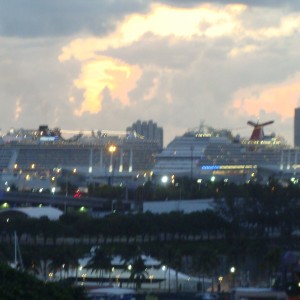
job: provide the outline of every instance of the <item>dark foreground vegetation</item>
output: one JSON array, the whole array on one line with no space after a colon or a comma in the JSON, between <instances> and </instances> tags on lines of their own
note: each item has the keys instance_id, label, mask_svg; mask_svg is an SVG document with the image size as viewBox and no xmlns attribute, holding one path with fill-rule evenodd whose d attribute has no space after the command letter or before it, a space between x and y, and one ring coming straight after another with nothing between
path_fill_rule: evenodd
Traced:
<instances>
[{"instance_id":1,"label":"dark foreground vegetation","mask_svg":"<svg viewBox=\"0 0 300 300\"><path fill-rule=\"evenodd\" d=\"M78 287L74 287L68 284L61 282L57 283L40 281L31 275L26 273L17 271L11 268L4 264L0 264L0 299L11 300L23 300L27 299L34 300L51 300L55 299L60 300L82 300L87 299L82 288Z\"/></svg>"},{"instance_id":2,"label":"dark foreground vegetation","mask_svg":"<svg viewBox=\"0 0 300 300\"><path fill-rule=\"evenodd\" d=\"M222 183L210 184L204 196L214 198L214 207L210 210L185 214L179 211L166 214L139 213L129 214L114 213L102 218L93 218L86 214L67 214L62 216L59 221L51 221L45 217L38 219L28 219L0 214L0 257L3 261L12 260L13 253L14 232L17 232L24 259L24 265L27 270L34 273L36 268L42 271L42 262L48 259L52 261L51 268L58 272L63 264L65 269L78 265L78 259L88 252L91 246L100 245L104 255L110 257L115 254L121 254L124 258L136 255L137 251L154 256L165 264L179 271L187 272L196 276L208 276L215 278L228 274L230 267L235 265L237 282L255 284L259 282L269 283L271 278L282 271L282 257L286 251L300 251L300 187L294 184L282 185L272 181L267 185L259 185L254 183L240 186ZM99 269L108 267L98 266ZM165 190L167 197L169 190Z\"/></svg>"}]
</instances>

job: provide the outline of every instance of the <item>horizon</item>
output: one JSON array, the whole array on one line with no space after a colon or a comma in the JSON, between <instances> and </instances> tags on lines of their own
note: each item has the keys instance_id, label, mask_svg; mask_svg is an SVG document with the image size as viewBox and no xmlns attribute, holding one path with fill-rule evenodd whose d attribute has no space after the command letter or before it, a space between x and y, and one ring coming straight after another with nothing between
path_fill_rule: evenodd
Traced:
<instances>
[{"instance_id":1,"label":"horizon","mask_svg":"<svg viewBox=\"0 0 300 300\"><path fill-rule=\"evenodd\" d=\"M163 148L166 148L170 142L171 142L177 137L179 137L189 132L197 132L197 129L201 129L201 126L210 127L216 130L226 130L232 133L233 136L236 137L238 136L243 139L250 139L251 135L253 131L252 127L246 122L244 127L234 128L217 128L210 124L202 123L197 127L188 128L180 134L180 133L176 135L172 136L170 134L168 142L165 138L165 132L164 127L159 124L154 120L142 120L141 119L134 121L131 125L127 125L125 129L113 130L100 128L84 129L79 129L79 130L67 128L62 128L58 126L52 127L47 124L39 125L35 128L15 127L11 127L4 132L0 127L0 132L2 137L10 133L11 130L22 130L20 129L29 130L38 130L39 126L47 126L51 129L58 128L62 131L70 131L70 133L64 133L67 135L73 136L77 133L82 133L86 135L92 134L93 131L105 131L113 133L111 134L122 133L126 133L126 128L131 126L135 122L139 121L143 122L147 122L152 121L159 127L163 128ZM283 136L271 130L264 130L264 137L274 135L279 138L283 138L286 143L293 148L293 144L289 144L288 140ZM242 131L247 129L247 134L241 134L238 130ZM257 121L258 124L261 124L262 122Z\"/></svg>"}]
</instances>

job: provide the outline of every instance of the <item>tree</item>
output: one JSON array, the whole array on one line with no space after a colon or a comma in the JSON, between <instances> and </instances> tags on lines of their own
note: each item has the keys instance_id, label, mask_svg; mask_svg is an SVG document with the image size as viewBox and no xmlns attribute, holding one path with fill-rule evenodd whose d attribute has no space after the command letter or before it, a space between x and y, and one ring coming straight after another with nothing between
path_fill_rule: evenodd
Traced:
<instances>
[{"instance_id":1,"label":"tree","mask_svg":"<svg viewBox=\"0 0 300 300\"><path fill-rule=\"evenodd\" d=\"M148 277L148 272L146 271L146 267L144 261L144 259L140 256L136 256L138 257L135 257L131 265L129 281L135 283L135 287L136 289L140 289L143 281Z\"/></svg>"},{"instance_id":2,"label":"tree","mask_svg":"<svg viewBox=\"0 0 300 300\"><path fill-rule=\"evenodd\" d=\"M62 285L61 283L45 282L40 281L34 277L28 274L23 272L17 271L5 265L0 264L0 288L1 294L0 298L4 299L25 300L23 299L37 300L41 299L46 300L60 299L61 300L82 300L87 299L84 292L83 288L79 287L75 287L68 285Z\"/></svg>"},{"instance_id":3,"label":"tree","mask_svg":"<svg viewBox=\"0 0 300 300\"><path fill-rule=\"evenodd\" d=\"M169 286L168 288L170 293L171 288L170 281L170 271L172 267L175 271L176 275L176 292L178 289L178 272L181 267L182 263L181 259L182 255L182 252L180 248L170 244L162 248L160 256L162 260L162 262L168 266L169 274Z\"/></svg>"},{"instance_id":4,"label":"tree","mask_svg":"<svg viewBox=\"0 0 300 300\"><path fill-rule=\"evenodd\" d=\"M62 271L64 270L66 261L66 257L64 254L64 252L58 251L57 251L52 254L51 261L49 265L49 270L53 272L54 274L58 272L59 270L60 278L61 281L62 277Z\"/></svg>"},{"instance_id":5,"label":"tree","mask_svg":"<svg viewBox=\"0 0 300 300\"><path fill-rule=\"evenodd\" d=\"M282 254L279 248L277 247L273 248L271 248L265 255L263 258L262 265L261 264L262 269L266 272L269 280L271 280L272 276L276 271L278 272L282 267Z\"/></svg>"},{"instance_id":6,"label":"tree","mask_svg":"<svg viewBox=\"0 0 300 300\"><path fill-rule=\"evenodd\" d=\"M105 272L111 272L112 266L112 262L111 264L112 259L111 256L106 253L102 248L98 247L93 254L92 258L90 259L85 267L92 270L92 272L99 272L99 283L103 283L103 277Z\"/></svg>"},{"instance_id":7,"label":"tree","mask_svg":"<svg viewBox=\"0 0 300 300\"><path fill-rule=\"evenodd\" d=\"M202 274L202 291L204 291L205 285L204 279L206 277L204 276L211 277L212 281L212 288L213 290L214 283L213 279L217 270L217 268L219 264L219 259L215 250L207 248L200 248L197 253L198 254L194 256L193 260L193 264L195 271L199 274L199 278Z\"/></svg>"}]
</instances>

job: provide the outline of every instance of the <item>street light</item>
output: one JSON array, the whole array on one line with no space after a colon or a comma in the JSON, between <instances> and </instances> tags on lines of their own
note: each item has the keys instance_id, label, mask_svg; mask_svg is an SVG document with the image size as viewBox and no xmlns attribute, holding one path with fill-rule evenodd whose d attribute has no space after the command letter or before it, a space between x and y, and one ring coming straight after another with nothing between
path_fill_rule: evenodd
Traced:
<instances>
[{"instance_id":1,"label":"street light","mask_svg":"<svg viewBox=\"0 0 300 300\"><path fill-rule=\"evenodd\" d=\"M87 274L85 273L83 274L82 275L82 286L84 286Z\"/></svg>"},{"instance_id":2,"label":"street light","mask_svg":"<svg viewBox=\"0 0 300 300\"><path fill-rule=\"evenodd\" d=\"M236 287L235 286L235 274L236 270L234 266L233 265L230 269L230 271L232 278L232 288Z\"/></svg>"},{"instance_id":3,"label":"street light","mask_svg":"<svg viewBox=\"0 0 300 300\"><path fill-rule=\"evenodd\" d=\"M168 177L169 176L166 175L162 176L161 181L164 185L165 184L168 182Z\"/></svg>"},{"instance_id":4,"label":"street light","mask_svg":"<svg viewBox=\"0 0 300 300\"><path fill-rule=\"evenodd\" d=\"M109 146L109 149L108 149L110 153L110 161L109 172L112 172L113 170L113 157L115 150L116 152L116 146L114 145Z\"/></svg>"},{"instance_id":5,"label":"street light","mask_svg":"<svg viewBox=\"0 0 300 300\"><path fill-rule=\"evenodd\" d=\"M164 279L165 291L166 289L166 285L167 287L166 282L166 276L167 268L164 264L162 267L162 271L164 272Z\"/></svg>"},{"instance_id":6,"label":"street light","mask_svg":"<svg viewBox=\"0 0 300 300\"><path fill-rule=\"evenodd\" d=\"M154 277L154 275L150 274L152 275L149 275L150 286L152 290L152 285Z\"/></svg>"},{"instance_id":7,"label":"street light","mask_svg":"<svg viewBox=\"0 0 300 300\"><path fill-rule=\"evenodd\" d=\"M53 272L50 272L48 275L50 281L52 281L53 277Z\"/></svg>"},{"instance_id":8,"label":"street light","mask_svg":"<svg viewBox=\"0 0 300 300\"><path fill-rule=\"evenodd\" d=\"M110 153L110 159L109 172L112 173L111 184L113 184L114 170L114 164L113 157L115 152L117 148L115 145L110 145L108 149Z\"/></svg>"},{"instance_id":9,"label":"street light","mask_svg":"<svg viewBox=\"0 0 300 300\"><path fill-rule=\"evenodd\" d=\"M219 276L218 281L218 291L220 294L221 290L221 285L223 278L223 276Z\"/></svg>"}]
</instances>

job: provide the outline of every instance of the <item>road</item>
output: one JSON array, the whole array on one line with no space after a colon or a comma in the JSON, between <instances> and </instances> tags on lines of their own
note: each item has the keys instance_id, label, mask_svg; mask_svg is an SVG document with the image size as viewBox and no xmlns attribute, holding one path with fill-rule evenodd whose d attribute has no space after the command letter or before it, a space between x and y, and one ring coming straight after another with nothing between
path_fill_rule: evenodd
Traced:
<instances>
[{"instance_id":1,"label":"road","mask_svg":"<svg viewBox=\"0 0 300 300\"><path fill-rule=\"evenodd\" d=\"M8 192L0 191L0 202L2 205L5 203L12 207L27 206L37 206L41 204L44 205L50 205L56 207L65 207L65 206L77 208L84 206L85 208L95 210L99 210L103 209L108 200L103 198L99 198L85 197L75 198L71 196L67 196L47 194L42 193L24 192Z\"/></svg>"}]
</instances>

